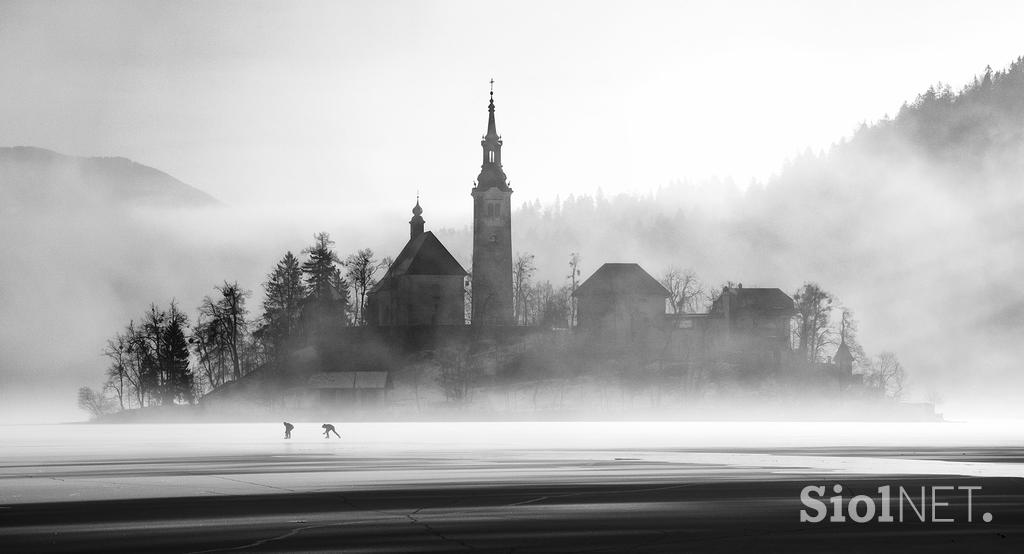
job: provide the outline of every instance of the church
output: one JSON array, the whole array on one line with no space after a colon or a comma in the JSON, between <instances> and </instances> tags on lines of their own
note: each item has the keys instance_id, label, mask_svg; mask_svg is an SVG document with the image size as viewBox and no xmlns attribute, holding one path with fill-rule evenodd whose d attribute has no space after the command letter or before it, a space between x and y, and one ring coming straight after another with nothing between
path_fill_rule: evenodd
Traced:
<instances>
[{"instance_id":1,"label":"church","mask_svg":"<svg viewBox=\"0 0 1024 554\"><path fill-rule=\"evenodd\" d=\"M367 300L368 323L377 327L446 326L465 325L465 279L468 274L434 234L424 230L423 209L417 199L410 225L410 239L379 282L369 292ZM511 221L511 189L501 163L502 140L496 129L492 80L486 134L481 138L482 160L481 170L471 191L473 202L473 235L471 305L471 323L475 326L514 326L513 305Z\"/></svg>"},{"instance_id":2,"label":"church","mask_svg":"<svg viewBox=\"0 0 1024 554\"><path fill-rule=\"evenodd\" d=\"M367 306L368 321L372 326L464 325L464 284L467 273L433 233L424 230L423 212L418 197L410 224L410 239L391 265L382 279L376 283L368 293Z\"/></svg>"}]
</instances>

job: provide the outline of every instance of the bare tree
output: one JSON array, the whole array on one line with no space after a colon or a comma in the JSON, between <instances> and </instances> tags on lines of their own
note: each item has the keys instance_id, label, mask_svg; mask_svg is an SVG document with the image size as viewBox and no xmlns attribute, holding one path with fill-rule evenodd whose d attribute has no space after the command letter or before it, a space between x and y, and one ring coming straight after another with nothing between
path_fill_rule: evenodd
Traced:
<instances>
[{"instance_id":1,"label":"bare tree","mask_svg":"<svg viewBox=\"0 0 1024 554\"><path fill-rule=\"evenodd\" d=\"M126 326L124 331L109 339L101 353L111 361L106 373L107 379L102 392L112 392L121 410L128 409L134 406L143 407L156 391L157 382L158 354L153 344L159 344L160 338L152 336L145 326L137 326L134 320ZM161 324L161 312L152 305L146 319L151 323L155 321Z\"/></svg>"},{"instance_id":2,"label":"bare tree","mask_svg":"<svg viewBox=\"0 0 1024 554\"><path fill-rule=\"evenodd\" d=\"M578 305L575 293L579 285L579 281L581 277L580 263L581 259L579 253L571 252L569 260L570 273L567 277L570 283L568 302L568 323L571 328L577 326L578 312Z\"/></svg>"},{"instance_id":3,"label":"bare tree","mask_svg":"<svg viewBox=\"0 0 1024 554\"><path fill-rule=\"evenodd\" d=\"M346 269L346 274L348 281L354 288L356 299L353 308L353 320L356 325L365 325L365 313L366 297L368 292L376 282L375 275L381 268L383 264L379 261L375 260L373 251L367 248L359 250L355 253L348 256L343 264Z\"/></svg>"},{"instance_id":4,"label":"bare tree","mask_svg":"<svg viewBox=\"0 0 1024 554\"><path fill-rule=\"evenodd\" d=\"M93 417L98 417L111 412L112 401L101 393L94 390L88 387L80 387L78 393L78 406Z\"/></svg>"},{"instance_id":5,"label":"bare tree","mask_svg":"<svg viewBox=\"0 0 1024 554\"><path fill-rule=\"evenodd\" d=\"M888 398L899 399L905 391L907 378L905 371L894 352L883 352L874 360L864 378L865 384L877 390Z\"/></svg>"},{"instance_id":6,"label":"bare tree","mask_svg":"<svg viewBox=\"0 0 1024 554\"><path fill-rule=\"evenodd\" d=\"M199 309L198 321L205 322L206 328L199 327L195 330L194 339L201 339L207 348L215 348L229 357L233 379L240 379L244 372L243 367L244 350L248 342L248 324L246 317L248 313L245 302L250 293L242 289L237 282L231 283L225 281L222 285L214 288L221 295L216 301L207 295L204 299ZM209 364L205 364L204 371L209 371Z\"/></svg>"},{"instance_id":7,"label":"bare tree","mask_svg":"<svg viewBox=\"0 0 1024 554\"><path fill-rule=\"evenodd\" d=\"M527 316L527 322L532 325L542 325L548 328L561 328L567 325L569 317L569 300L568 285L556 289L549 281L544 281L531 286L527 298L525 311Z\"/></svg>"},{"instance_id":8,"label":"bare tree","mask_svg":"<svg viewBox=\"0 0 1024 554\"><path fill-rule=\"evenodd\" d=\"M513 262L513 282L514 304L514 316L518 324L523 325L527 325L527 300L530 290L530 283L536 268L534 261L534 255L527 253L519 253L515 258Z\"/></svg>"},{"instance_id":9,"label":"bare tree","mask_svg":"<svg viewBox=\"0 0 1024 554\"><path fill-rule=\"evenodd\" d=\"M144 338L144 334L134 321L129 322L124 334L126 342L125 347L129 353L127 369L133 392L138 407L144 407L149 393L149 387L150 381L148 373L150 354L148 343Z\"/></svg>"},{"instance_id":10,"label":"bare tree","mask_svg":"<svg viewBox=\"0 0 1024 554\"><path fill-rule=\"evenodd\" d=\"M132 391L137 385L133 378L131 354L130 336L118 332L113 339L108 340L102 354L111 360L107 372L108 379L104 388L113 392L118 402L120 409L124 410L131 405Z\"/></svg>"},{"instance_id":11,"label":"bare tree","mask_svg":"<svg viewBox=\"0 0 1024 554\"><path fill-rule=\"evenodd\" d=\"M704 306L704 301L706 297L706 293L695 272L691 269L684 270L677 268L671 268L662 278L661 283L670 293L669 300L674 314L693 313L701 311Z\"/></svg>"},{"instance_id":12,"label":"bare tree","mask_svg":"<svg viewBox=\"0 0 1024 554\"><path fill-rule=\"evenodd\" d=\"M202 372L203 386L211 389L221 385L228 380L230 361L230 357L220 337L220 323L210 313L209 307L204 304L200 309L190 340L194 350L198 364Z\"/></svg>"},{"instance_id":13,"label":"bare tree","mask_svg":"<svg viewBox=\"0 0 1024 554\"><path fill-rule=\"evenodd\" d=\"M828 344L831 335L830 320L834 297L815 283L807 282L793 296L797 312L797 320L796 327L798 346L798 351L810 362L821 361L824 347Z\"/></svg>"}]
</instances>

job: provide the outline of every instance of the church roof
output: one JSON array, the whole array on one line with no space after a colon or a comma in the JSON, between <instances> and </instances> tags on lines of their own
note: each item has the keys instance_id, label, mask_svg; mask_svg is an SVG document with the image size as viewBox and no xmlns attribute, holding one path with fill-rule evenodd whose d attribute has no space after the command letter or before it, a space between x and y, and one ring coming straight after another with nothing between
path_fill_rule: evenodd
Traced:
<instances>
[{"instance_id":1,"label":"church roof","mask_svg":"<svg viewBox=\"0 0 1024 554\"><path fill-rule=\"evenodd\" d=\"M575 290L574 296L589 295L600 295L630 292L666 297L670 295L669 291L659 282L636 263L605 263Z\"/></svg>"},{"instance_id":2,"label":"church roof","mask_svg":"<svg viewBox=\"0 0 1024 554\"><path fill-rule=\"evenodd\" d=\"M371 290L371 294L390 286L394 279L403 275L441 275L464 276L468 274L431 231L426 231L409 240L401 252L391 265L385 275Z\"/></svg>"}]
</instances>

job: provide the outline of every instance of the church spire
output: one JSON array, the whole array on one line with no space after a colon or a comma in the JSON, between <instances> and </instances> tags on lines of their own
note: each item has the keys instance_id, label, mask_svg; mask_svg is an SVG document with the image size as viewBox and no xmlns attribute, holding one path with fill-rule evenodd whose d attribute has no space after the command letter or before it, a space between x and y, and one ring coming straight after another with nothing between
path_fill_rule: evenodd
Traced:
<instances>
[{"instance_id":1,"label":"church spire","mask_svg":"<svg viewBox=\"0 0 1024 554\"><path fill-rule=\"evenodd\" d=\"M420 206L419 201L419 196L417 193L416 204L412 210L413 216L409 223L410 223L410 239L414 239L423 233L425 220L421 216L423 210Z\"/></svg>"},{"instance_id":2,"label":"church spire","mask_svg":"<svg viewBox=\"0 0 1024 554\"><path fill-rule=\"evenodd\" d=\"M493 94L493 79L491 79L490 101L488 107L488 121L487 132L483 137L481 143L483 151L483 162L476 186L481 189L496 187L502 190L508 190L507 178L503 171L501 161L501 153L502 141L496 130L495 115L495 108Z\"/></svg>"},{"instance_id":3,"label":"church spire","mask_svg":"<svg viewBox=\"0 0 1024 554\"><path fill-rule=\"evenodd\" d=\"M490 81L490 98L488 110L489 114L487 133L484 138L488 140L494 141L501 140L497 133L494 112L495 110L493 92L493 87L494 81L492 77Z\"/></svg>"}]
</instances>

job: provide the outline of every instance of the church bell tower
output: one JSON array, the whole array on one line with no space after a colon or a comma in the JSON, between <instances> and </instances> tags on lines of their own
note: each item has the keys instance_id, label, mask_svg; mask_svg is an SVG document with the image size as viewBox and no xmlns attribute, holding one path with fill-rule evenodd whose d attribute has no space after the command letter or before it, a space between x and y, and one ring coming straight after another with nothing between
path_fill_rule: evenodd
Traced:
<instances>
[{"instance_id":1,"label":"church bell tower","mask_svg":"<svg viewBox=\"0 0 1024 554\"><path fill-rule=\"evenodd\" d=\"M487 131L482 140L483 160L481 171L471 193L474 202L472 272L472 324L477 325L513 325L512 256L511 233L511 196L512 192L501 164L501 153L502 141L496 130L492 79Z\"/></svg>"}]
</instances>

